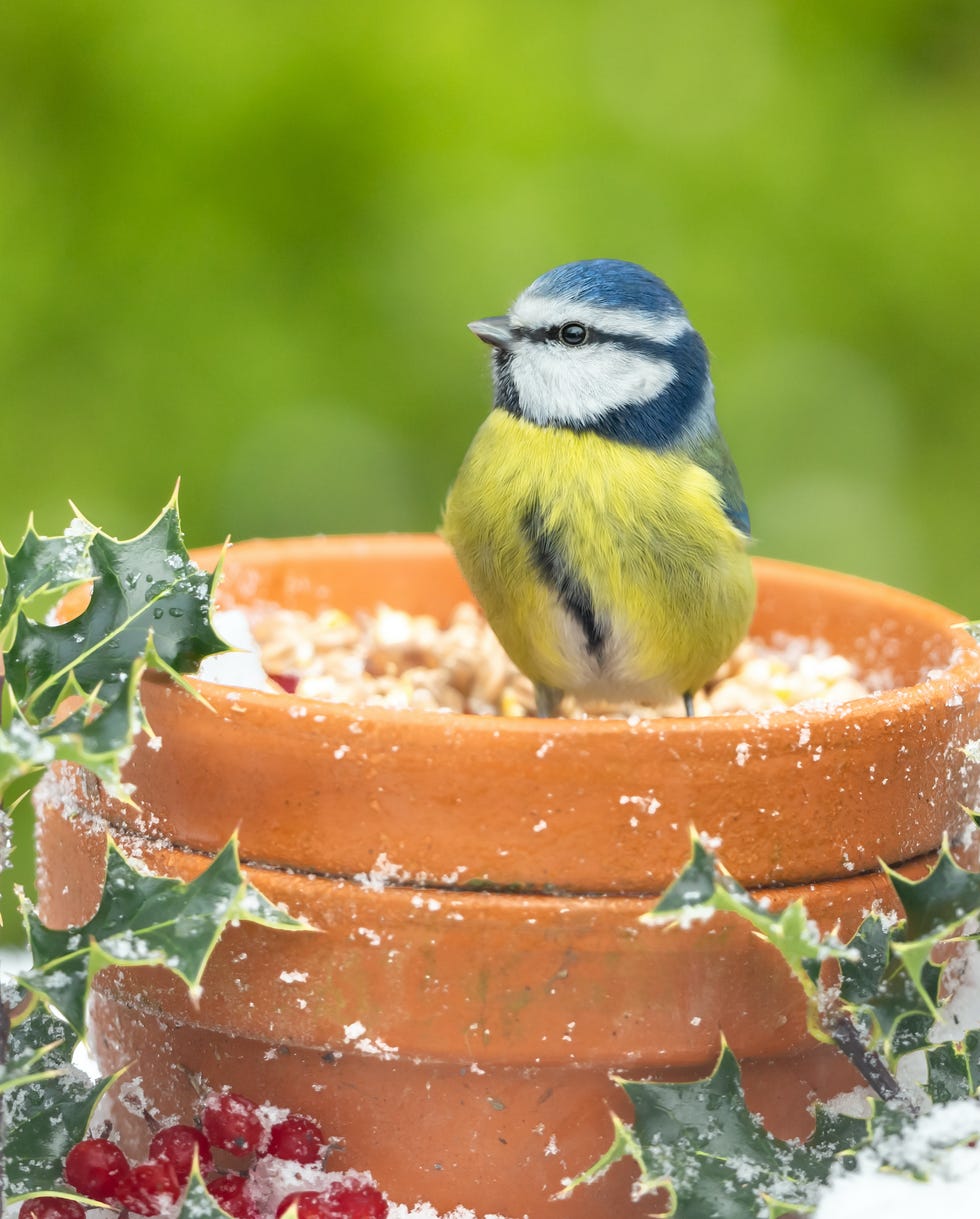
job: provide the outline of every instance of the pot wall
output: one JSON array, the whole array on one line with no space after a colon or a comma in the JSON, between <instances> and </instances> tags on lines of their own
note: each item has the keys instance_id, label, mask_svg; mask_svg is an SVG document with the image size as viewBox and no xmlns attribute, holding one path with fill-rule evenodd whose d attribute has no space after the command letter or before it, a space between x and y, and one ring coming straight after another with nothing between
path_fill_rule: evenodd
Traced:
<instances>
[{"instance_id":1,"label":"pot wall","mask_svg":"<svg viewBox=\"0 0 980 1219\"><path fill-rule=\"evenodd\" d=\"M712 1068L722 1031L742 1061L747 1101L785 1138L810 1132L809 1102L856 1086L858 1078L844 1057L807 1037L801 993L774 952L728 916L684 931L639 924L648 899L526 896L477 893L431 895L403 889L368 890L331 879L252 869L249 876L272 901L284 901L320 930L288 933L245 924L227 931L206 971L198 1004L172 976L156 969L105 970L96 979L91 1015L92 1049L103 1073L133 1064L102 1109L133 1154L142 1154L149 1137L144 1105L163 1121L191 1118L200 1086L223 1085L315 1117L346 1142L330 1166L369 1169L392 1198L410 1204L425 1200L447 1212L458 1205L515 1219L626 1219L646 1212L629 1201L630 1166L558 1202L562 1181L597 1159L612 1139L609 1112L630 1113L610 1073L670 1080L697 1078ZM97 906L104 870L105 834L91 820L66 819L49 782L39 824L43 918L52 925L86 922ZM841 919L849 931L873 903L890 910L891 890L879 874L767 893L776 907L804 895L813 916L826 926ZM154 872L190 879L206 866L207 858L124 840ZM128 1089L135 1089L136 1112L126 1106Z\"/></svg>"},{"instance_id":2,"label":"pot wall","mask_svg":"<svg viewBox=\"0 0 980 1219\"><path fill-rule=\"evenodd\" d=\"M868 673L887 673L897 687L836 708L645 722L519 720L354 708L253 691L237 691L192 681L210 700L217 715L165 680L147 679L143 697L161 748L140 741L124 777L135 784L142 813L104 800L98 805L113 824L131 824L202 851L216 851L237 828L243 858L352 878L384 866L416 884L517 886L537 891L655 894L664 890L688 856L691 824L719 842L727 868L745 885L789 884L843 876L921 856L961 821L960 806L980 803L980 765L966 763L961 747L980 734L980 650L952 613L927 601L868 581L770 560L755 560L760 598L751 634L769 642L786 635L822 638ZM467 594L449 549L435 536L244 542L229 551L220 597L226 607L276 601L293 608L374 608L378 601L443 617ZM201 552L200 562L216 562L218 552Z\"/></svg>"}]
</instances>

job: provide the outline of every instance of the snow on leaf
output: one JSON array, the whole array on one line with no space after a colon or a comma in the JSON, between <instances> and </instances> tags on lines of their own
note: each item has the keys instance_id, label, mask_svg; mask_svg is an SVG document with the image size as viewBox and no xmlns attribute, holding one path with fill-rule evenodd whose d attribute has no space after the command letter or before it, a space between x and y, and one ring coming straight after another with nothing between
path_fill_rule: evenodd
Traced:
<instances>
[{"instance_id":1,"label":"snow on leaf","mask_svg":"<svg viewBox=\"0 0 980 1219\"><path fill-rule=\"evenodd\" d=\"M94 1082L72 1066L66 1052L66 1026L42 1007L35 1006L26 1017L15 1023L10 1036L11 1060L44 1062L45 1074L11 1083L0 1097L4 1112L6 1135L3 1151L6 1197L9 1203L29 1194L56 1190L68 1149L85 1136L95 1105L115 1077L107 1077Z\"/></svg>"},{"instance_id":2,"label":"snow on leaf","mask_svg":"<svg viewBox=\"0 0 980 1219\"><path fill-rule=\"evenodd\" d=\"M881 917L877 915L869 915L862 922L849 942L853 954L840 960L840 996L845 1003L855 1007L875 998L881 987L888 961L890 935Z\"/></svg>"},{"instance_id":3,"label":"snow on leaf","mask_svg":"<svg viewBox=\"0 0 980 1219\"><path fill-rule=\"evenodd\" d=\"M228 1215L221 1208L209 1192L201 1175L196 1157L186 1189L177 1207L172 1213L172 1219L228 1219Z\"/></svg>"},{"instance_id":4,"label":"snow on leaf","mask_svg":"<svg viewBox=\"0 0 980 1219\"><path fill-rule=\"evenodd\" d=\"M928 1093L935 1104L943 1104L951 1101L969 1098L975 1096L980 1079L978 1073L977 1044L978 1034L973 1030L964 1043L945 1042L929 1046L925 1052L928 1074Z\"/></svg>"},{"instance_id":5,"label":"snow on leaf","mask_svg":"<svg viewBox=\"0 0 980 1219\"><path fill-rule=\"evenodd\" d=\"M567 1192L600 1176L617 1160L631 1156L640 1168L637 1193L652 1195L662 1219L753 1219L811 1212L827 1179L853 1167L859 1153L873 1144L904 1146L924 1105L976 1098L980 1089L980 1030L968 1030L960 1041L936 1043L936 1019L942 1012L941 987L944 967L931 960L942 943L970 938L962 925L980 914L980 876L958 867L945 844L936 864L922 880L912 881L885 869L909 915L898 921L869 914L846 945L834 934L819 934L799 902L773 914L729 876L695 837L690 862L645 921L683 927L719 911L738 915L782 954L809 1001L812 1034L837 1043L887 1101L870 1100L867 1118L847 1117L817 1105L815 1132L805 1144L784 1142L769 1134L745 1105L737 1063L726 1046L708 1078L684 1084L620 1081L634 1105L633 1124L614 1119L615 1140L602 1158L567 1184ZM928 1079L919 1095L898 1087L894 1074L898 1058L914 1050L924 1051ZM835 963L830 975L819 968L827 960Z\"/></svg>"},{"instance_id":6,"label":"snow on leaf","mask_svg":"<svg viewBox=\"0 0 980 1219\"><path fill-rule=\"evenodd\" d=\"M33 966L18 980L63 1015L78 1037L84 1036L85 1009L91 981L100 968L111 965L163 965L180 977L192 992L198 988L206 963L227 924L239 919L293 930L306 926L266 900L242 875L234 838L199 876L189 882L144 874L132 867L110 838L107 850L106 878L98 910L86 925L65 931L46 928L31 909L26 910L28 937L33 956Z\"/></svg>"},{"instance_id":7,"label":"snow on leaf","mask_svg":"<svg viewBox=\"0 0 980 1219\"><path fill-rule=\"evenodd\" d=\"M730 1049L724 1045L711 1075L690 1083L655 1083L618 1080L632 1101L635 1117L631 1126L617 1121L613 1144L604 1156L579 1177L567 1183L565 1193L600 1176L614 1162L629 1154L641 1168L634 1194L651 1198L659 1208L649 1213L671 1219L755 1219L767 1211L772 1216L810 1212L832 1166L853 1146L863 1146L869 1138L868 1123L821 1112L813 1145L780 1139L770 1133L745 1104L738 1064Z\"/></svg>"}]
</instances>

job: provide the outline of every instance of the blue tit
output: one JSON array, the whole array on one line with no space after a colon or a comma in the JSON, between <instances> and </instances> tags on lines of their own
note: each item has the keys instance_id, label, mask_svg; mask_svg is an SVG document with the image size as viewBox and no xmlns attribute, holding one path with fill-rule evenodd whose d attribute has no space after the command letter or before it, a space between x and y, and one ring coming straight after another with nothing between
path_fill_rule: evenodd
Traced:
<instances>
[{"instance_id":1,"label":"blue tit","mask_svg":"<svg viewBox=\"0 0 980 1219\"><path fill-rule=\"evenodd\" d=\"M555 715L565 692L581 700L663 702L682 695L688 715L693 714L693 697L745 636L755 604L755 584L747 549L750 525L739 475L717 423L707 349L678 299L661 279L634 263L602 258L559 266L538 278L518 298L507 315L471 322L470 329L492 348L494 407L473 440L446 501L443 531L476 598L509 657L535 684L538 715Z\"/></svg>"}]
</instances>

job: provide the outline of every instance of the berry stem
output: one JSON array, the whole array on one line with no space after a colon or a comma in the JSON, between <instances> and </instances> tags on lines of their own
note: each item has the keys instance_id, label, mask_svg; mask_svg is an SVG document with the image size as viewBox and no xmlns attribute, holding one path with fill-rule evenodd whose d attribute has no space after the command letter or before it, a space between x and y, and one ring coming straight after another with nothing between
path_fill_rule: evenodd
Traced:
<instances>
[{"instance_id":1,"label":"berry stem","mask_svg":"<svg viewBox=\"0 0 980 1219\"><path fill-rule=\"evenodd\" d=\"M910 1108L907 1096L881 1056L876 1052L866 1047L855 1024L843 1012L838 1012L834 1021L828 1030L835 1043L879 1097L886 1102L898 1102L901 1108Z\"/></svg>"}]
</instances>

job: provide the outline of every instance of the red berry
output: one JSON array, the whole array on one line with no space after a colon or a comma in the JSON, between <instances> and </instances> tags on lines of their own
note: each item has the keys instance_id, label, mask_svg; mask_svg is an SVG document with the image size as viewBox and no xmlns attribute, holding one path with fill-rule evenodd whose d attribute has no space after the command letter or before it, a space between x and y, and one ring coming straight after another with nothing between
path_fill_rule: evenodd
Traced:
<instances>
[{"instance_id":1,"label":"red berry","mask_svg":"<svg viewBox=\"0 0 980 1219\"><path fill-rule=\"evenodd\" d=\"M85 1219L85 1211L82 1205L78 1202L68 1198L53 1196L41 1196L27 1199L21 1206L19 1212L19 1219Z\"/></svg>"},{"instance_id":2,"label":"red berry","mask_svg":"<svg viewBox=\"0 0 980 1219\"><path fill-rule=\"evenodd\" d=\"M217 1093L213 1092L206 1097L202 1113L202 1125L205 1136L212 1146L239 1156L244 1156L254 1152L258 1149L263 1133L263 1128L257 1113L257 1106L250 1100L242 1095L230 1092Z\"/></svg>"},{"instance_id":3,"label":"red berry","mask_svg":"<svg viewBox=\"0 0 980 1219\"><path fill-rule=\"evenodd\" d=\"M306 1164L318 1163L326 1148L325 1142L321 1128L317 1122L310 1118L299 1115L291 1115L273 1126L270 1132L267 1148L264 1153L278 1158Z\"/></svg>"},{"instance_id":4,"label":"red berry","mask_svg":"<svg viewBox=\"0 0 980 1219\"><path fill-rule=\"evenodd\" d=\"M330 1219L385 1219L388 1214L388 1206L381 1192L371 1185L353 1181L336 1183L332 1186L329 1196L329 1201L333 1208Z\"/></svg>"},{"instance_id":5,"label":"red berry","mask_svg":"<svg viewBox=\"0 0 980 1219\"><path fill-rule=\"evenodd\" d=\"M276 1219L280 1219L291 1204L295 1203L298 1219L386 1219L388 1207L383 1195L373 1186L354 1181L334 1183L329 1192L302 1191L287 1195L280 1203L276 1212Z\"/></svg>"},{"instance_id":6,"label":"red berry","mask_svg":"<svg viewBox=\"0 0 980 1219\"><path fill-rule=\"evenodd\" d=\"M291 694L296 692L299 682L299 677L295 675L285 674L273 674L269 676L286 692Z\"/></svg>"},{"instance_id":7,"label":"red berry","mask_svg":"<svg viewBox=\"0 0 980 1219\"><path fill-rule=\"evenodd\" d=\"M326 1195L315 1191L298 1191L286 1195L279 1204L276 1210L276 1219L280 1219L291 1205L295 1204L298 1219L333 1219L332 1212L328 1210L326 1206L327 1200Z\"/></svg>"},{"instance_id":8,"label":"red berry","mask_svg":"<svg viewBox=\"0 0 980 1219\"><path fill-rule=\"evenodd\" d=\"M116 1200L128 1210L143 1216L154 1216L179 1199L182 1190L173 1167L167 1162L151 1161L134 1167L118 1186Z\"/></svg>"},{"instance_id":9,"label":"red berry","mask_svg":"<svg viewBox=\"0 0 980 1219\"><path fill-rule=\"evenodd\" d=\"M178 1124L162 1129L155 1134L149 1145L148 1160L167 1163L173 1168L180 1187L185 1186L190 1176L195 1150L198 1157L200 1171L203 1175L213 1168L209 1142L203 1133L191 1126Z\"/></svg>"},{"instance_id":10,"label":"red berry","mask_svg":"<svg viewBox=\"0 0 980 1219\"><path fill-rule=\"evenodd\" d=\"M222 1209L234 1219L259 1219L258 1209L248 1194L246 1178L236 1174L226 1174L215 1179L207 1185L208 1191Z\"/></svg>"},{"instance_id":11,"label":"red berry","mask_svg":"<svg viewBox=\"0 0 980 1219\"><path fill-rule=\"evenodd\" d=\"M85 1139L74 1145L65 1158L64 1179L81 1195L103 1202L109 1202L114 1199L117 1186L129 1173L129 1164L124 1154L117 1145L106 1139Z\"/></svg>"}]
</instances>

